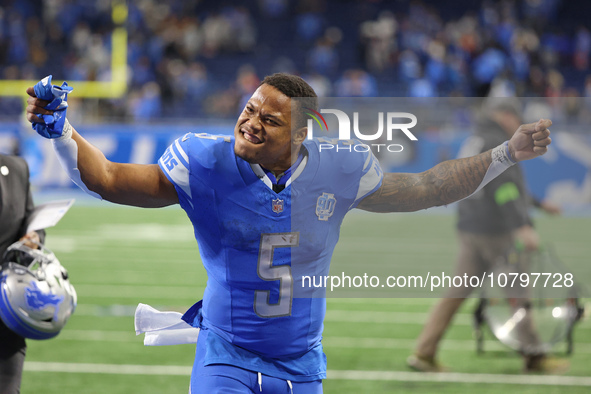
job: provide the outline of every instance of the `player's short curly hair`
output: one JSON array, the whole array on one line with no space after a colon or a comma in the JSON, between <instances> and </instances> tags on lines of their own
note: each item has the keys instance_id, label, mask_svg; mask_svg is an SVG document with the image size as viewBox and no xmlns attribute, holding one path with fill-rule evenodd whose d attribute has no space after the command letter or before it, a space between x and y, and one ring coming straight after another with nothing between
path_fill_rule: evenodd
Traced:
<instances>
[{"instance_id":1,"label":"player's short curly hair","mask_svg":"<svg viewBox=\"0 0 591 394\"><path fill-rule=\"evenodd\" d=\"M298 107L295 114L296 115L292 121L293 126L297 128L306 126L306 118L303 108L310 108L316 110L318 109L318 98L314 90L305 80L298 76L285 73L276 73L265 77L261 83L261 85L265 84L274 87L285 95L290 98L297 98L297 103ZM294 115L292 110L292 116Z\"/></svg>"}]
</instances>

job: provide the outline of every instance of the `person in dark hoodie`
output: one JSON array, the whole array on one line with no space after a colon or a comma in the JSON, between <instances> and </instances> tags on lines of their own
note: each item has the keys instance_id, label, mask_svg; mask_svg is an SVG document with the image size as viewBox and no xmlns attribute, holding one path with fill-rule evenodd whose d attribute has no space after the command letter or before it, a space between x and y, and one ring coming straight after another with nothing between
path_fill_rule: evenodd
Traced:
<instances>
[{"instance_id":1,"label":"person in dark hoodie","mask_svg":"<svg viewBox=\"0 0 591 394\"><path fill-rule=\"evenodd\" d=\"M529 213L529 207L534 206L550 214L560 214L560 208L548 202L540 202L528 194L522 169L517 164L502 174L481 190L458 204L458 237L460 246L454 275L482 276L484 272L491 271L494 262L501 258L519 242L527 251L536 251L539 246L539 237L533 226ZM414 354L407 359L407 364L413 369L424 372L439 372L447 370L439 364L436 357L440 341L459 308L472 291L471 287L452 287L445 296L434 306L418 339ZM477 154L497 145L512 135L517 125L521 124L521 105L516 98L488 98L483 107L483 114L477 123L475 135L469 138L460 152L460 156ZM524 354L524 372L559 372L568 368L568 363L564 360L549 357L542 353ZM534 329L531 324L524 324L519 334L522 339L534 343L538 340Z\"/></svg>"}]
</instances>

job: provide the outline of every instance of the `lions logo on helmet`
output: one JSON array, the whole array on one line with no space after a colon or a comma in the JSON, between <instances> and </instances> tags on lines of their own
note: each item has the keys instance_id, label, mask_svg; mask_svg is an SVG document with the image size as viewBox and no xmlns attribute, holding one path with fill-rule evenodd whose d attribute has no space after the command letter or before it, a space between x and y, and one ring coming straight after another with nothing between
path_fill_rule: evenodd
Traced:
<instances>
[{"instance_id":1,"label":"lions logo on helmet","mask_svg":"<svg viewBox=\"0 0 591 394\"><path fill-rule=\"evenodd\" d=\"M9 247L4 255L0 272L0 317L7 327L16 333L26 338L35 339L47 339L55 337L62 329L77 306L77 297L74 287L70 284L66 270L51 251L41 245L36 249L25 246L23 242L16 242Z\"/></svg>"}]
</instances>

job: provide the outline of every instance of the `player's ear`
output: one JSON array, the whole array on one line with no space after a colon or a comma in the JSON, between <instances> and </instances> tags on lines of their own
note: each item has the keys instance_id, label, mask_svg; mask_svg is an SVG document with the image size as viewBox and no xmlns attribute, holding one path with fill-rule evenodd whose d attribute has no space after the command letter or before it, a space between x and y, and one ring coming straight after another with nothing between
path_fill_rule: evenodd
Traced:
<instances>
[{"instance_id":1,"label":"player's ear","mask_svg":"<svg viewBox=\"0 0 591 394\"><path fill-rule=\"evenodd\" d=\"M292 135L292 143L297 145L301 145L305 140L307 136L307 127L301 127L293 132Z\"/></svg>"}]
</instances>

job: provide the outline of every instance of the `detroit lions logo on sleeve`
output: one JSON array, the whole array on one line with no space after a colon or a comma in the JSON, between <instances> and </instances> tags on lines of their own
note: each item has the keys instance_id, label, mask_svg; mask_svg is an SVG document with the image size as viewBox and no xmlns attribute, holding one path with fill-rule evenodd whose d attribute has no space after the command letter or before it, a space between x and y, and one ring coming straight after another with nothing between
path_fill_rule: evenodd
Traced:
<instances>
[{"instance_id":1,"label":"detroit lions logo on sleeve","mask_svg":"<svg viewBox=\"0 0 591 394\"><path fill-rule=\"evenodd\" d=\"M174 185L182 190L187 196L190 203L192 198L189 182L190 167L189 164L189 158L183 146L187 140L186 136L179 139L175 140L166 150L159 160L158 164L167 177Z\"/></svg>"},{"instance_id":2,"label":"detroit lions logo on sleeve","mask_svg":"<svg viewBox=\"0 0 591 394\"><path fill-rule=\"evenodd\" d=\"M165 152L161 159L166 168L170 171L172 171L178 164L178 162L170 148L168 148Z\"/></svg>"}]
</instances>

